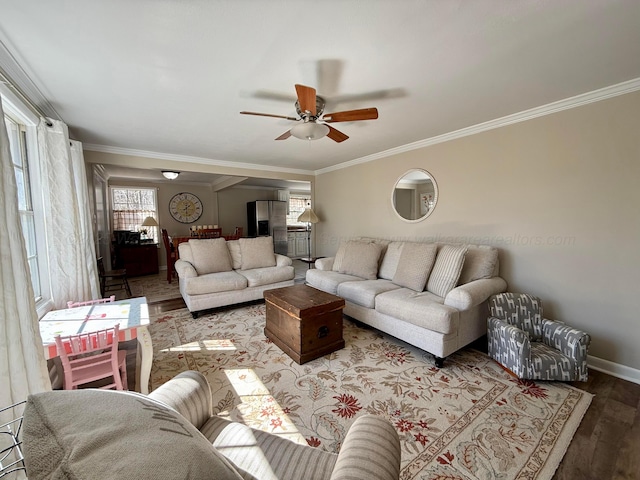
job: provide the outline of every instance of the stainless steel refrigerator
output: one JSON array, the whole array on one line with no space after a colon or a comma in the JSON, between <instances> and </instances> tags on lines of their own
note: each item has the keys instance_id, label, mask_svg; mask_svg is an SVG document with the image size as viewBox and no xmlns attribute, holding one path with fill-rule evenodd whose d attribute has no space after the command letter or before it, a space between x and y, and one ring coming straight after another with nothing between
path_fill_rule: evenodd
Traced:
<instances>
[{"instance_id":1,"label":"stainless steel refrigerator","mask_svg":"<svg viewBox=\"0 0 640 480\"><path fill-rule=\"evenodd\" d=\"M288 252L288 245L286 221L286 214L287 206L285 201L260 200L247 203L248 237L265 236L271 236L273 239L275 252L286 256Z\"/></svg>"}]
</instances>

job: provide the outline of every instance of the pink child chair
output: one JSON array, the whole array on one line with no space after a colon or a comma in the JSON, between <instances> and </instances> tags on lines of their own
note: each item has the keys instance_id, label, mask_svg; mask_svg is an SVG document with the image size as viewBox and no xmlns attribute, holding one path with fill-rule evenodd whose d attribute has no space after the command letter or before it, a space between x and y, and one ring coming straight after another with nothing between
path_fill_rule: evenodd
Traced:
<instances>
[{"instance_id":1,"label":"pink child chair","mask_svg":"<svg viewBox=\"0 0 640 480\"><path fill-rule=\"evenodd\" d=\"M64 372L64 389L68 390L75 389L80 385L106 378L113 377L113 382L99 388L106 389L127 390L126 359L126 350L118 350L119 336L119 324L114 328L76 335L62 337L58 334L55 338L58 354L61 360Z\"/></svg>"},{"instance_id":2,"label":"pink child chair","mask_svg":"<svg viewBox=\"0 0 640 480\"><path fill-rule=\"evenodd\" d=\"M111 295L110 297L92 300L80 302L68 301L67 304L67 308L72 308L82 306L100 304L106 303L110 303L115 301L115 295Z\"/></svg>"}]
</instances>

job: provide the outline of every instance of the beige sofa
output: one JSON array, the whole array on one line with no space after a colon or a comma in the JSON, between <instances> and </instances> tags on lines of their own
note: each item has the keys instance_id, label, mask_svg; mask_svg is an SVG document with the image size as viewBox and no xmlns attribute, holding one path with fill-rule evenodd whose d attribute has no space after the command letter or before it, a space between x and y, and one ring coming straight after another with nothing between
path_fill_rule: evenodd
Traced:
<instances>
[{"instance_id":1,"label":"beige sofa","mask_svg":"<svg viewBox=\"0 0 640 480\"><path fill-rule=\"evenodd\" d=\"M201 311L223 306L261 299L265 290L293 285L295 273L291 258L274 253L272 237L256 237L227 241L223 238L209 239L193 239L179 245L179 258L174 265L179 278L180 292L192 316L196 318Z\"/></svg>"},{"instance_id":2,"label":"beige sofa","mask_svg":"<svg viewBox=\"0 0 640 480\"><path fill-rule=\"evenodd\" d=\"M441 368L445 357L486 334L488 311L487 301L491 295L506 291L507 284L499 275L498 251L493 246L461 245L361 239L343 242L335 256L316 260L315 269L307 270L306 282L311 286L344 298L346 303L344 313L362 322L433 354L436 358L436 365Z\"/></svg>"},{"instance_id":3,"label":"beige sofa","mask_svg":"<svg viewBox=\"0 0 640 480\"><path fill-rule=\"evenodd\" d=\"M281 435L264 432L213 415L212 395L206 378L198 372L188 371L180 374L151 393L148 397L134 392L96 390L54 391L29 396L25 410L22 437L27 474L30 480L49 479L126 479L261 480L398 480L401 451L397 431L387 420L371 415L364 415L356 419L343 441L339 455L292 442Z\"/></svg>"}]
</instances>

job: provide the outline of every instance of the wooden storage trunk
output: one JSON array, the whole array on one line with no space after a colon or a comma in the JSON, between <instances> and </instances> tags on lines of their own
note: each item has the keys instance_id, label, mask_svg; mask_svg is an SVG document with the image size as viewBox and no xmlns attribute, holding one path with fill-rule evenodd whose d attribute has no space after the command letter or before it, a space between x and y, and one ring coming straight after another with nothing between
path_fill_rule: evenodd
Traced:
<instances>
[{"instance_id":1,"label":"wooden storage trunk","mask_svg":"<svg viewBox=\"0 0 640 480\"><path fill-rule=\"evenodd\" d=\"M306 285L298 285L265 291L264 296L266 304L266 324L264 332L267 337L300 365L344 347L342 313L345 303L344 299Z\"/></svg>"}]
</instances>

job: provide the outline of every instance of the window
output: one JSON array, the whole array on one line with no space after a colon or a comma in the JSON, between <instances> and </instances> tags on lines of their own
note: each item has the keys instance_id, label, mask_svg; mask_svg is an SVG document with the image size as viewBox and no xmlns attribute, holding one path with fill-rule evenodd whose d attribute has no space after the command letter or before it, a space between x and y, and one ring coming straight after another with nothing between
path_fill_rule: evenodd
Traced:
<instances>
[{"instance_id":1,"label":"window","mask_svg":"<svg viewBox=\"0 0 640 480\"><path fill-rule=\"evenodd\" d=\"M145 218L149 216L158 219L157 213L156 188L118 187L112 187L111 192L113 219L113 230L141 231L142 232L146 231L146 238L153 239L154 243L158 243L158 227L143 227L141 226Z\"/></svg>"},{"instance_id":2,"label":"window","mask_svg":"<svg viewBox=\"0 0 640 480\"><path fill-rule=\"evenodd\" d=\"M310 202L311 198L310 195L298 194L290 194L289 201L289 213L287 216L287 225L297 225L306 226L306 223L302 222L298 222L297 219L303 212L305 208L310 207Z\"/></svg>"},{"instance_id":3,"label":"window","mask_svg":"<svg viewBox=\"0 0 640 480\"><path fill-rule=\"evenodd\" d=\"M30 270L31 282L33 287L36 303L42 298L42 288L40 279L39 262L36 233L36 225L32 199L27 150L27 131L26 126L10 116L5 114L5 121L9 138L10 152L13 164L17 187L19 215L26 248L27 258Z\"/></svg>"}]
</instances>

